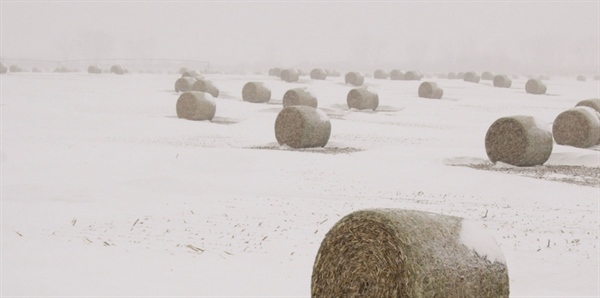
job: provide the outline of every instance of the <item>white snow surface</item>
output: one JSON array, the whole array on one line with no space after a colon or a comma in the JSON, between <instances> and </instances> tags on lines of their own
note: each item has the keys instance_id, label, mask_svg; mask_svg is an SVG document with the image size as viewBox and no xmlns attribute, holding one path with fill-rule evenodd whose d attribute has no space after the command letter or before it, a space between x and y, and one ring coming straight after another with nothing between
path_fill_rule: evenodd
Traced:
<instances>
[{"instance_id":1,"label":"white snow surface","mask_svg":"<svg viewBox=\"0 0 600 298\"><path fill-rule=\"evenodd\" d=\"M458 80L433 79L445 92L442 101L417 97L418 81L396 81L365 78L365 84L377 90L381 102L379 111L355 111L347 109L346 96L351 88L342 77L313 82L306 75L293 84L262 75L205 75L220 86L216 116L211 122L177 119L175 105L179 95L172 90L177 74L163 74L11 73L1 75L1 296L174 296L309 297L313 262L322 239L335 222L353 211L375 208L413 209L461 217L484 225L500 247L509 270L511 297L598 297L599 293L599 187L578 185L451 165L488 163L483 140L490 125L501 116L530 115L549 123L580 100L599 96L599 81L578 82L572 77L554 77L546 82L548 95L531 95L524 92L525 78L513 80L512 88L493 88L492 82L468 83ZM275 139L274 124L284 91L306 85L319 92L319 107L331 117L332 134L324 151L280 150ZM573 165L600 168L600 151L555 145L547 165ZM247 81L264 81L272 90L272 104L255 104L241 101L241 89ZM466 233L471 246L492 256L485 241ZM345 153L328 155L336 149L353 149Z\"/></svg>"},{"instance_id":2,"label":"white snow surface","mask_svg":"<svg viewBox=\"0 0 600 298\"><path fill-rule=\"evenodd\" d=\"M498 244L490 233L488 233L482 223L474 220L463 219L461 222L461 230L459 236L460 242L468 248L475 251L480 256L486 257L489 261L494 262L506 263L501 249Z\"/></svg>"}]
</instances>

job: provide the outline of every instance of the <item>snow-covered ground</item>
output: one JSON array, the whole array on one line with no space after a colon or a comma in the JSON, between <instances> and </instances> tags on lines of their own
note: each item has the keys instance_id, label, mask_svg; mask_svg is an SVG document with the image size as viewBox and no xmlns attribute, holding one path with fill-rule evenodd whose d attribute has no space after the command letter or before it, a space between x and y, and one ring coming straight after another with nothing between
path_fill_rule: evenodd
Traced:
<instances>
[{"instance_id":1,"label":"snow-covered ground","mask_svg":"<svg viewBox=\"0 0 600 298\"><path fill-rule=\"evenodd\" d=\"M1 152L2 296L309 296L313 262L322 238L335 222L348 213L365 208L396 208L421 210L462 217L485 224L502 249L509 269L511 297L579 297L600 295L599 185L600 151L555 145L547 166L584 166L595 185L570 183L563 172L540 175L519 175L519 170L501 171L505 166L490 166L484 147L485 132L498 117L531 114L550 126L555 117L581 100L600 96L599 81L577 82L574 77L554 77L546 82L548 95L531 95L524 93L525 77L515 80L511 89L494 88L490 80L475 84L457 80L433 79L445 91L442 101L417 98L418 81L365 80L366 84L379 92L380 106L377 112L347 110L346 96L351 87L343 84L343 76L315 82L305 76L297 83L286 83L272 77L257 75L207 75L221 90L213 122L177 119L176 112L175 74L94 75L85 73L15 73L1 75ZM277 145L273 128L285 90L307 85L318 96L319 107L331 117L332 133L326 148L294 151ZM252 104L241 101L241 89L247 81L263 81L273 90L270 104ZM577 175L576 167L567 177Z\"/></svg>"}]
</instances>

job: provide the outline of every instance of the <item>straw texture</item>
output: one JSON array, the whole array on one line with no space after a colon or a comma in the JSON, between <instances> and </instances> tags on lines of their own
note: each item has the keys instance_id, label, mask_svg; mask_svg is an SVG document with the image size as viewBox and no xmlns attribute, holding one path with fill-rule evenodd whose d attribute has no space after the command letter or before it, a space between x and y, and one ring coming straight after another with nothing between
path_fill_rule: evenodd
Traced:
<instances>
[{"instance_id":1,"label":"straw texture","mask_svg":"<svg viewBox=\"0 0 600 298\"><path fill-rule=\"evenodd\" d=\"M584 106L577 106L561 113L555 118L552 128L553 137L557 144L571 146L581 148L587 148L595 145L600 144L600 117L599 112L590 107Z\"/></svg>"}]
</instances>

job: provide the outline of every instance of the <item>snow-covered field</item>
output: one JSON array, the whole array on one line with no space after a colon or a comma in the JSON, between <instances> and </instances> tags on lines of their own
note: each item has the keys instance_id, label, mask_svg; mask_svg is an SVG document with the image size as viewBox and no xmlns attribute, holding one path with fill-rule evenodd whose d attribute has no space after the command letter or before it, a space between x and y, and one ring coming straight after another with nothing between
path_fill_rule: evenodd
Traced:
<instances>
[{"instance_id":1,"label":"snow-covered field","mask_svg":"<svg viewBox=\"0 0 600 298\"><path fill-rule=\"evenodd\" d=\"M574 77L554 77L546 82L548 95L531 95L524 93L525 77L515 80L511 89L494 88L490 80L475 84L458 80L432 79L445 90L442 101L416 97L419 82L366 79L365 83L379 92L380 106L376 112L347 110L346 96L351 87L343 84L343 76L315 82L305 76L297 83L286 83L276 78L258 75L207 75L221 90L213 122L177 119L175 105L178 95L172 90L178 74L93 75L85 73L15 73L1 75L1 181L2 233L1 296L310 296L310 280L315 255L326 232L344 215L360 209L384 207L421 210L468 218L485 224L502 249L509 269L511 297L579 297L600 295L599 250L600 151L555 145L549 161L535 172L489 165L483 141L488 127L500 116L533 115L550 125L556 116L581 100L600 96L599 81L577 82ZM294 151L277 145L273 128L284 91L306 85L318 96L319 107L331 117L332 133L326 148ZM252 104L241 101L241 89L247 81L263 81L273 90L270 104ZM577 184L579 172L589 182Z\"/></svg>"}]
</instances>

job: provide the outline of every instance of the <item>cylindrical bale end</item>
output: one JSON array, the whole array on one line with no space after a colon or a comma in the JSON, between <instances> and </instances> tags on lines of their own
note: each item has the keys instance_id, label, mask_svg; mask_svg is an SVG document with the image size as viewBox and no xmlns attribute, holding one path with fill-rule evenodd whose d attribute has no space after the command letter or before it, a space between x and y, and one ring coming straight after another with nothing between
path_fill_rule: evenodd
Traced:
<instances>
[{"instance_id":1,"label":"cylindrical bale end","mask_svg":"<svg viewBox=\"0 0 600 298\"><path fill-rule=\"evenodd\" d=\"M576 106L586 106L592 108L598 112L599 114L600 112L600 98L591 98L593 99L589 99L583 100L577 103Z\"/></svg>"},{"instance_id":2,"label":"cylindrical bale end","mask_svg":"<svg viewBox=\"0 0 600 298\"><path fill-rule=\"evenodd\" d=\"M297 88L291 89L285 92L282 101L283 107L296 106L309 106L314 108L318 108L318 100L314 93L304 86L303 88Z\"/></svg>"},{"instance_id":3,"label":"cylindrical bale end","mask_svg":"<svg viewBox=\"0 0 600 298\"><path fill-rule=\"evenodd\" d=\"M329 230L322 241L316 256L311 277L311 297L509 297L509 278L507 266L501 249L493 237L482 224L458 217L413 210L391 209L359 210L343 217Z\"/></svg>"},{"instance_id":4,"label":"cylindrical bale end","mask_svg":"<svg viewBox=\"0 0 600 298\"><path fill-rule=\"evenodd\" d=\"M571 146L581 148L587 148L595 145L600 144L600 113L590 107L584 106L579 106L570 109L559 114L555 119L553 123L552 130L553 137L557 144Z\"/></svg>"},{"instance_id":5,"label":"cylindrical bale end","mask_svg":"<svg viewBox=\"0 0 600 298\"><path fill-rule=\"evenodd\" d=\"M364 83L364 77L361 73L357 72L350 72L345 75L345 83L348 84L355 86L362 86Z\"/></svg>"},{"instance_id":6,"label":"cylindrical bale end","mask_svg":"<svg viewBox=\"0 0 600 298\"><path fill-rule=\"evenodd\" d=\"M465 82L478 83L480 82L480 76L475 72L466 72L464 75L463 79Z\"/></svg>"},{"instance_id":7,"label":"cylindrical bale end","mask_svg":"<svg viewBox=\"0 0 600 298\"><path fill-rule=\"evenodd\" d=\"M542 123L531 116L518 115L518 116L503 117L496 120L489 128L485 137L485 146L487 155L494 164L499 161L515 166L524 166L522 167L541 165L545 163L549 158L552 152L553 143L552 134Z\"/></svg>"},{"instance_id":8,"label":"cylindrical bale end","mask_svg":"<svg viewBox=\"0 0 600 298\"><path fill-rule=\"evenodd\" d=\"M327 115L322 111L312 107L306 106L291 106L283 109L277 116L275 124L275 134L277 141L280 145L286 145L295 148L305 148L324 147L328 142L331 132L331 124Z\"/></svg>"},{"instance_id":9,"label":"cylindrical bale end","mask_svg":"<svg viewBox=\"0 0 600 298\"><path fill-rule=\"evenodd\" d=\"M298 70L292 68L288 68L281 71L281 78L283 81L290 82L295 82L299 80L300 74Z\"/></svg>"},{"instance_id":10,"label":"cylindrical bale end","mask_svg":"<svg viewBox=\"0 0 600 298\"><path fill-rule=\"evenodd\" d=\"M216 104L214 98L208 93L196 91L188 91L181 94L177 101L176 105L177 117L190 120L212 120L216 112Z\"/></svg>"},{"instance_id":11,"label":"cylindrical bale end","mask_svg":"<svg viewBox=\"0 0 600 298\"><path fill-rule=\"evenodd\" d=\"M316 80L325 80L327 76L327 73L324 69L318 68L311 70L310 75L311 79Z\"/></svg>"},{"instance_id":12,"label":"cylindrical bale end","mask_svg":"<svg viewBox=\"0 0 600 298\"><path fill-rule=\"evenodd\" d=\"M530 94L537 94L535 95L545 94L547 90L546 86L541 80L537 79L529 79L526 83L525 88L526 92Z\"/></svg>"},{"instance_id":13,"label":"cylindrical bale end","mask_svg":"<svg viewBox=\"0 0 600 298\"><path fill-rule=\"evenodd\" d=\"M182 77L178 79L177 79L174 87L176 92L184 92L191 91L193 86L196 81L196 78L192 77Z\"/></svg>"},{"instance_id":14,"label":"cylindrical bale end","mask_svg":"<svg viewBox=\"0 0 600 298\"><path fill-rule=\"evenodd\" d=\"M265 103L271 100L271 90L266 87L262 82L249 82L244 85L242 92L242 100L253 103Z\"/></svg>"},{"instance_id":15,"label":"cylindrical bale end","mask_svg":"<svg viewBox=\"0 0 600 298\"><path fill-rule=\"evenodd\" d=\"M510 88L512 84L512 80L506 75L496 75L493 79L493 83L494 87L503 88Z\"/></svg>"},{"instance_id":16,"label":"cylindrical bale end","mask_svg":"<svg viewBox=\"0 0 600 298\"><path fill-rule=\"evenodd\" d=\"M350 90L347 96L347 103L349 108L352 109L352 108L360 110L367 109L376 110L379 104L379 99L378 95L376 91L370 88L363 87L355 88Z\"/></svg>"},{"instance_id":17,"label":"cylindrical bale end","mask_svg":"<svg viewBox=\"0 0 600 298\"><path fill-rule=\"evenodd\" d=\"M217 98L219 94L220 93L218 88L211 81L204 79L197 79L193 84L191 90L194 91L199 91L209 93L215 98Z\"/></svg>"},{"instance_id":18,"label":"cylindrical bale end","mask_svg":"<svg viewBox=\"0 0 600 298\"><path fill-rule=\"evenodd\" d=\"M443 95L443 89L442 89L434 82L424 82L422 83L421 83L418 89L418 96L424 98L437 99L441 99Z\"/></svg>"},{"instance_id":19,"label":"cylindrical bale end","mask_svg":"<svg viewBox=\"0 0 600 298\"><path fill-rule=\"evenodd\" d=\"M381 69L377 69L374 73L374 78L377 79L387 79L388 77L388 73Z\"/></svg>"}]
</instances>

